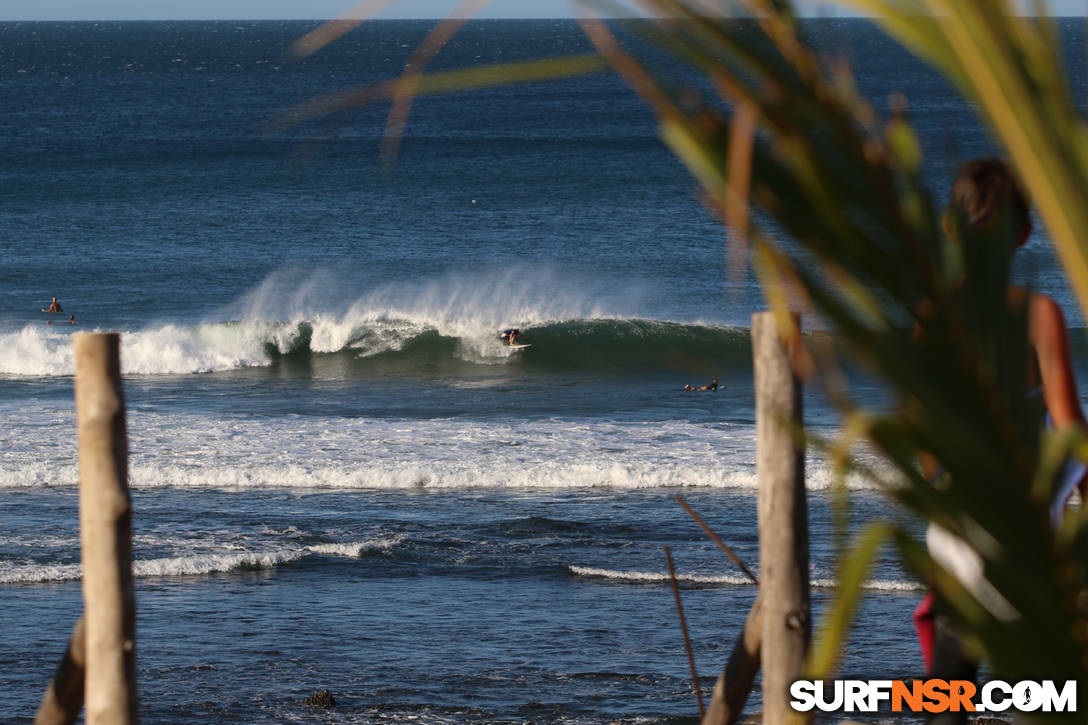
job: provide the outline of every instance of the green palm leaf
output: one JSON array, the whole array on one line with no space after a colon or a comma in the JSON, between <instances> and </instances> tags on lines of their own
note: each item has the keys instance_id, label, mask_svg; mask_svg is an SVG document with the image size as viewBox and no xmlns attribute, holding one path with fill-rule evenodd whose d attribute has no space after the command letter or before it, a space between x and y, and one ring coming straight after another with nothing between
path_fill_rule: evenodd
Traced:
<instances>
[{"instance_id":1,"label":"green palm leaf","mask_svg":"<svg viewBox=\"0 0 1088 725\"><path fill-rule=\"evenodd\" d=\"M600 50L658 112L663 138L724 210L744 189L756 211L749 238L771 304L792 297L835 331L840 351L880 376L899 399L898 408L869 415L865 435L899 474L888 491L907 508L959 535L983 557L987 578L1016 615L979 600L902 531L877 524L844 559L841 594L813 651L812 670L827 675L856 604L865 567L880 541L892 538L906 561L937 588L958 614L998 675L1011 680L1024 678L1085 679L1084 611L1079 604L1086 537L1079 522L1069 524L1057 541L1048 527L1046 509L1053 478L1078 437L1048 439L1045 456L1040 453L1040 411L1028 392L1027 314L1007 306L1009 257L993 250L1015 248L1004 227L982 234L965 234L950 255L931 196L920 178L920 147L902 111L880 122L847 78L825 69L788 10L752 1L759 21L704 16L698 2L646 1L658 14L677 20L643 26L647 37L706 77L717 96L704 99L697 114L681 112L681 90L619 46L602 23L591 34ZM1085 169L1080 146L1085 133L1065 89L1049 24L1015 17L1002 2L857 2L905 44L945 72L978 107L1003 141L1036 201L1082 299L1088 282L1076 269L1087 259L1077 240L1088 239ZM747 146L738 143L728 107L755 114L756 126ZM945 474L935 482L921 475L917 463L922 451L933 453ZM747 178L736 176L733 154L750 156ZM844 412L854 411L848 395L841 395Z\"/></svg>"},{"instance_id":2,"label":"green palm leaf","mask_svg":"<svg viewBox=\"0 0 1088 725\"><path fill-rule=\"evenodd\" d=\"M974 645L1001 679L1088 680L1088 509L1067 519L1056 534L1048 526L1048 505L1060 464L1073 451L1088 459L1088 442L1080 431L1040 437L1040 409L1028 390L1027 314L1008 304L1009 257L993 250L1014 248L1007 224L976 234L951 217L958 243L945 239L936 203L921 176L921 148L900 102L881 120L857 90L849 73L817 56L787 0L744 0L746 17L709 16L700 0L640 0L656 21L630 21L626 28L645 40L626 50L608 23L587 17L581 24L601 56L582 56L423 75L412 80L411 95L600 71L607 61L656 112L663 140L690 170L731 227L733 242L752 252L753 263L772 307L802 306L811 318L834 331L835 351L814 351L818 371L839 371L841 355L877 374L897 400L894 410L860 411L836 374L825 378L848 423L842 440L829 445L844 468L857 436L881 452L892 473L879 476L889 495L909 510L959 536L981 556L989 582L1007 607L997 609L932 561L923 546L900 528L876 521L842 557L840 588L812 652L810 672L830 675L861 594L861 581L881 544L891 541L907 564L935 587L962 620ZM1003 146L1037 207L1088 317L1088 135L1062 75L1056 31L1047 19L1017 17L1007 0L842 0L875 18L890 35L951 79ZM280 129L406 92L401 80L314 99L271 120L269 128ZM696 88L651 65L645 42L664 49L701 79ZM922 475L917 462L924 451L934 456L943 473L934 480Z\"/></svg>"}]
</instances>

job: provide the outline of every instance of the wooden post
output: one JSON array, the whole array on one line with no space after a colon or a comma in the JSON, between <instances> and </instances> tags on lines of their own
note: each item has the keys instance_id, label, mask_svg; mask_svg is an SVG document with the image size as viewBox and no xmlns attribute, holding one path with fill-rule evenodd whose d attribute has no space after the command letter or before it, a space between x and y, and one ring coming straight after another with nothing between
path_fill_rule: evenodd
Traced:
<instances>
[{"instance_id":1,"label":"wooden post","mask_svg":"<svg viewBox=\"0 0 1088 725\"><path fill-rule=\"evenodd\" d=\"M84 620L81 616L74 628L68 646L53 678L48 687L34 719L34 725L73 725L78 719L84 699L85 665L86 660Z\"/></svg>"},{"instance_id":2,"label":"wooden post","mask_svg":"<svg viewBox=\"0 0 1088 725\"><path fill-rule=\"evenodd\" d=\"M793 330L780 330L776 315L770 311L753 314L752 328L756 405L759 549L762 616L763 721L777 725L801 717L789 707L789 686L801 677L810 634L807 514L804 473L804 448L796 440L795 433L802 423L801 385L790 365L789 347L799 342L800 326L799 316L793 316Z\"/></svg>"},{"instance_id":3,"label":"wooden post","mask_svg":"<svg viewBox=\"0 0 1088 725\"><path fill-rule=\"evenodd\" d=\"M80 516L86 649L85 705L87 725L129 725L138 721L135 670L135 607L131 567L131 507L127 483L127 441L120 369L119 334L74 334L76 372L75 390L79 451L80 485Z\"/></svg>"},{"instance_id":4,"label":"wooden post","mask_svg":"<svg viewBox=\"0 0 1088 725\"><path fill-rule=\"evenodd\" d=\"M760 642L762 635L762 598L758 594L746 619L744 628L733 649L729 659L714 688L709 706L702 720L702 725L731 725L738 722L747 700L760 667Z\"/></svg>"}]
</instances>

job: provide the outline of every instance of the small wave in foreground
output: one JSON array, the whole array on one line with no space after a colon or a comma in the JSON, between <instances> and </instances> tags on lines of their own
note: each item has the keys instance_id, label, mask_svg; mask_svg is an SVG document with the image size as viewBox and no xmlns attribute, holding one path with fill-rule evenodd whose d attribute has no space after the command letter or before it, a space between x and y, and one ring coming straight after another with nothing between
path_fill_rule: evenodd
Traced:
<instances>
[{"instance_id":1,"label":"small wave in foreground","mask_svg":"<svg viewBox=\"0 0 1088 725\"><path fill-rule=\"evenodd\" d=\"M135 577L144 578L182 576L196 576L244 570L270 569L286 565L314 556L327 556L357 558L369 553L387 551L397 544L398 537L391 537L364 541L321 544L299 548L253 552L207 553L162 558L138 559L132 563ZM0 584L42 583L78 580L82 577L82 567L78 564L17 564L0 568Z\"/></svg>"},{"instance_id":2,"label":"small wave in foreground","mask_svg":"<svg viewBox=\"0 0 1088 725\"><path fill-rule=\"evenodd\" d=\"M671 581L670 575L666 572L628 571L576 566L568 566L569 571L576 576L591 578L599 578L629 583L650 584L657 584ZM737 575L698 575L677 573L677 580L683 583L696 585L739 586L757 586L746 577ZM894 592L901 591L924 591L925 587L918 582L907 580L869 580L862 585L865 590ZM810 581L812 587L819 588L834 588L839 585L835 579L817 578Z\"/></svg>"}]
</instances>

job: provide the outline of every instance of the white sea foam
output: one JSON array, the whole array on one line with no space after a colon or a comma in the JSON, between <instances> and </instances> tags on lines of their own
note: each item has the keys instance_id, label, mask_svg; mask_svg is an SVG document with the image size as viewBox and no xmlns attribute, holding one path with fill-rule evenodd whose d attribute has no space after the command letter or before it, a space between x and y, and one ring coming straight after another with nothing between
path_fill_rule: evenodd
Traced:
<instances>
[{"instance_id":1,"label":"white sea foam","mask_svg":"<svg viewBox=\"0 0 1088 725\"><path fill-rule=\"evenodd\" d=\"M252 328L218 325L203 325L195 328L167 325L162 327L140 331L122 337L122 363L125 374L182 374L198 372L212 372L268 364L263 348L263 335Z\"/></svg>"},{"instance_id":2,"label":"white sea foam","mask_svg":"<svg viewBox=\"0 0 1088 725\"><path fill-rule=\"evenodd\" d=\"M74 369L73 355L70 336L44 325L38 326L27 325L19 331L0 334L0 374L20 376L48 376L71 375Z\"/></svg>"},{"instance_id":3,"label":"white sea foam","mask_svg":"<svg viewBox=\"0 0 1088 725\"><path fill-rule=\"evenodd\" d=\"M654 583L669 582L671 578L667 572L633 571L627 571L575 566L571 565L567 568L575 575L584 577L609 579L628 582L643 583ZM747 577L730 575L710 575L678 574L677 579L682 582L700 584L717 585L755 586Z\"/></svg>"},{"instance_id":4,"label":"white sea foam","mask_svg":"<svg viewBox=\"0 0 1088 725\"><path fill-rule=\"evenodd\" d=\"M621 489L682 488L755 489L754 428L751 424L703 424L687 421L631 422L505 419L477 421L458 419L407 420L358 418L337 419L335 426L321 417L235 418L135 410L129 414L130 483L134 488L213 488L237 490L271 488L411 489L517 488L536 489L605 488ZM78 478L73 412L60 407L7 409L0 405L7 436L1 440L0 488L76 486ZM824 490L835 482L834 471L814 456L807 464L808 489ZM849 489L873 488L873 483L855 475L846 481ZM677 452L675 440L684 440L683 454Z\"/></svg>"},{"instance_id":5,"label":"white sea foam","mask_svg":"<svg viewBox=\"0 0 1088 725\"><path fill-rule=\"evenodd\" d=\"M124 332L122 336L122 371L128 375L151 375L205 373L269 364L264 349L265 342L276 338L276 328L269 326L253 326L214 324L191 327L169 324L158 327ZM74 362L70 335L42 326L28 326L16 332L0 333L0 375L40 377L66 376L74 374Z\"/></svg>"},{"instance_id":6,"label":"white sea foam","mask_svg":"<svg viewBox=\"0 0 1088 725\"><path fill-rule=\"evenodd\" d=\"M388 552L400 543L405 538L401 535L395 535L389 537L358 542L330 543L307 546L308 551L316 554L352 558L357 558L368 552Z\"/></svg>"},{"instance_id":7,"label":"white sea foam","mask_svg":"<svg viewBox=\"0 0 1088 725\"><path fill-rule=\"evenodd\" d=\"M604 488L613 489L706 488L756 490L757 482L754 473L729 471L717 465L600 464L539 461L537 465L523 462L515 469L500 461L482 464L462 462L445 465L377 465L361 460L351 460L332 465L315 465L301 462L259 465L235 462L230 465L192 464L130 463L129 482L133 488L201 488L235 490L271 488L360 489L465 489L472 488L549 489ZM49 467L38 464L0 468L0 488L73 487L78 484L78 466L72 462L64 465ZM832 475L818 471L819 477L809 481L809 491L823 490ZM858 479L852 490L872 488L868 482Z\"/></svg>"},{"instance_id":8,"label":"white sea foam","mask_svg":"<svg viewBox=\"0 0 1088 725\"><path fill-rule=\"evenodd\" d=\"M182 556L137 561L133 562L133 574L139 577L151 577L197 575L226 572L250 568L267 569L300 560L308 553L304 550L294 550Z\"/></svg>"},{"instance_id":9,"label":"white sea foam","mask_svg":"<svg viewBox=\"0 0 1088 725\"><path fill-rule=\"evenodd\" d=\"M571 565L567 568L576 576L607 579L626 582L641 583L660 583L670 581L670 575L666 572L615 570ZM678 581L692 584L738 586L756 586L747 577L735 575L702 575L677 573ZM917 582L909 580L868 580L863 585L864 589L876 591L921 591L926 588ZM838 586L837 580L828 578L815 578L809 583L816 588L834 588Z\"/></svg>"},{"instance_id":10,"label":"white sea foam","mask_svg":"<svg viewBox=\"0 0 1088 725\"><path fill-rule=\"evenodd\" d=\"M23 460L24 456L13 456L9 454L4 466L0 466L0 489L56 487L75 487L79 480L78 466L75 460L75 450L65 455L64 459L59 459L55 456L50 460L30 461Z\"/></svg>"},{"instance_id":11,"label":"white sea foam","mask_svg":"<svg viewBox=\"0 0 1088 725\"><path fill-rule=\"evenodd\" d=\"M78 564L8 564L0 567L0 584L12 584L78 580L82 575L82 567Z\"/></svg>"}]
</instances>

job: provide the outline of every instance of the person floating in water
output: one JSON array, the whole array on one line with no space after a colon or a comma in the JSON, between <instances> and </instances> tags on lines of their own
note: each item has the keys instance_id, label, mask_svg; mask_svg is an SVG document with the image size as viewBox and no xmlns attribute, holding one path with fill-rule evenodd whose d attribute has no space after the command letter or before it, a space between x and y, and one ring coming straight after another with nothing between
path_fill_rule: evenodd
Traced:
<instances>
[{"instance_id":1,"label":"person floating in water","mask_svg":"<svg viewBox=\"0 0 1088 725\"><path fill-rule=\"evenodd\" d=\"M713 377L711 383L699 387L695 387L690 384L685 385L684 389L688 391L718 391L718 379Z\"/></svg>"},{"instance_id":2,"label":"person floating in water","mask_svg":"<svg viewBox=\"0 0 1088 725\"><path fill-rule=\"evenodd\" d=\"M61 306L58 302L56 297L54 296L49 307L43 311L51 313L60 313L64 311Z\"/></svg>"},{"instance_id":3,"label":"person floating in water","mask_svg":"<svg viewBox=\"0 0 1088 725\"><path fill-rule=\"evenodd\" d=\"M506 345L514 345L517 338L521 333L519 329L512 328L503 331L500 336Z\"/></svg>"}]
</instances>

